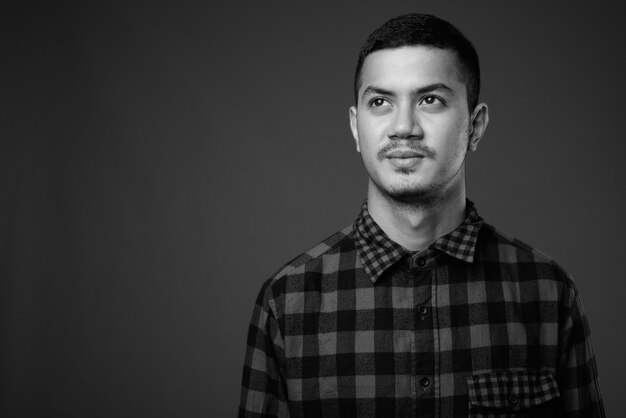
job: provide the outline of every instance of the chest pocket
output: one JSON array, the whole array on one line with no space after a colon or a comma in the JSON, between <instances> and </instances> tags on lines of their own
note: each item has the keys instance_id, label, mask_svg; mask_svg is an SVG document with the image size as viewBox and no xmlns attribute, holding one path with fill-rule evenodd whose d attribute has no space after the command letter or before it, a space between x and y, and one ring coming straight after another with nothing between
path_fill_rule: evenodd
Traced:
<instances>
[{"instance_id":1,"label":"chest pocket","mask_svg":"<svg viewBox=\"0 0 626 418\"><path fill-rule=\"evenodd\" d=\"M560 395L557 383L552 373L547 371L528 370L522 371L508 371L504 370L475 375L467 378L469 393L469 417L553 417L556 400Z\"/></svg>"}]
</instances>

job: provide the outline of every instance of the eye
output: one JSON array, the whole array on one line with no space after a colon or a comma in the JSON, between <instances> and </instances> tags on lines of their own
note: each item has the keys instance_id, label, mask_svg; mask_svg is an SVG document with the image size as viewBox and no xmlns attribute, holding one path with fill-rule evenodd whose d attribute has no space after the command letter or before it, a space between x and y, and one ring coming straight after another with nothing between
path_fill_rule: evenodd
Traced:
<instances>
[{"instance_id":1,"label":"eye","mask_svg":"<svg viewBox=\"0 0 626 418\"><path fill-rule=\"evenodd\" d=\"M421 99L420 103L421 105L432 106L439 106L444 104L443 100L437 96L429 95Z\"/></svg>"},{"instance_id":2,"label":"eye","mask_svg":"<svg viewBox=\"0 0 626 418\"><path fill-rule=\"evenodd\" d=\"M382 107L389 104L389 103L386 99L380 98L374 98L369 101L369 106L372 107Z\"/></svg>"}]
</instances>

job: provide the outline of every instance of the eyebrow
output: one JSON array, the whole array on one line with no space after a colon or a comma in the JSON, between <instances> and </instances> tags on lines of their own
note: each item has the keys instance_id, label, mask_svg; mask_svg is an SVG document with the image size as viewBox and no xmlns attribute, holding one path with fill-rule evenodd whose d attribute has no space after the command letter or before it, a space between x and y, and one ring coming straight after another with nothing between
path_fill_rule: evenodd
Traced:
<instances>
[{"instance_id":1,"label":"eyebrow","mask_svg":"<svg viewBox=\"0 0 626 418\"><path fill-rule=\"evenodd\" d=\"M427 85L411 91L411 95L419 95L433 91L442 90L451 95L455 95L454 90L448 86L442 83L436 83ZM361 99L368 95L377 94L394 97L397 95L392 91L383 88L371 85L365 88L361 96Z\"/></svg>"}]
</instances>

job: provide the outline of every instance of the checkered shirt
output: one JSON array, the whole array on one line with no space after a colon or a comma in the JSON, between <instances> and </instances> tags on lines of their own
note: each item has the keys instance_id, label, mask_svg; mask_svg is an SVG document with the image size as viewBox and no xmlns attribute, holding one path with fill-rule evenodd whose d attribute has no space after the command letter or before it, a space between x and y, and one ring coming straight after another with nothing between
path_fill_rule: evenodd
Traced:
<instances>
[{"instance_id":1,"label":"checkered shirt","mask_svg":"<svg viewBox=\"0 0 626 418\"><path fill-rule=\"evenodd\" d=\"M388 238L368 213L366 203L354 223L288 263L262 286L255 306L248 334L239 417L490 417L529 416L604 417L589 329L577 290L570 276L546 255L483 222L471 201L467 201L466 218L457 229L440 238L424 251L410 252Z\"/></svg>"}]
</instances>

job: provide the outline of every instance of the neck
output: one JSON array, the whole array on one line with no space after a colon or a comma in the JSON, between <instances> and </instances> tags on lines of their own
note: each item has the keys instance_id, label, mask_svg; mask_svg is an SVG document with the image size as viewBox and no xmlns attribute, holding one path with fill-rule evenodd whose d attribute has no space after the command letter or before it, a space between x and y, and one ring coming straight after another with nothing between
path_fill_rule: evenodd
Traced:
<instances>
[{"instance_id":1,"label":"neck","mask_svg":"<svg viewBox=\"0 0 626 418\"><path fill-rule=\"evenodd\" d=\"M440 237L452 231L461 224L465 216L466 198L464 183L454 190L450 190L435 199L418 200L408 203L396 201L387 194L383 193L371 181L368 190L368 210L371 216L386 234L394 241L410 251L417 251L425 249Z\"/></svg>"}]
</instances>

